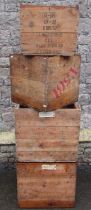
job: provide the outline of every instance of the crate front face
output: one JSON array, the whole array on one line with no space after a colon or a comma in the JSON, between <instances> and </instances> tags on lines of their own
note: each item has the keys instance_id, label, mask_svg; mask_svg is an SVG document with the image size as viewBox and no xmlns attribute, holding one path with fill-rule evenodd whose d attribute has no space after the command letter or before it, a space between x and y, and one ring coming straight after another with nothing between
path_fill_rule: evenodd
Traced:
<instances>
[{"instance_id":1,"label":"crate front face","mask_svg":"<svg viewBox=\"0 0 91 210\"><path fill-rule=\"evenodd\" d=\"M21 162L52 162L69 161L76 161L77 159L78 144L79 138L79 133L80 115L80 111L75 109L71 109L65 110L67 109L56 110L55 113L55 117L53 118L39 118L39 113L31 109L23 109L21 108L15 111L16 121L16 156L18 161Z\"/></svg>"},{"instance_id":2,"label":"crate front face","mask_svg":"<svg viewBox=\"0 0 91 210\"><path fill-rule=\"evenodd\" d=\"M72 7L52 6L51 7L45 6L35 6L27 4L26 5L22 4L21 7L20 13L21 21L21 46L24 54L31 54L29 55L36 54L44 54L51 55L55 54L68 55L72 55L76 49L77 35L77 29L79 18L79 11L77 7Z\"/></svg>"},{"instance_id":3,"label":"crate front face","mask_svg":"<svg viewBox=\"0 0 91 210\"><path fill-rule=\"evenodd\" d=\"M17 180L18 198L18 202L20 207L27 208L38 208L45 207L43 208L52 207L73 207L75 203L75 198L76 178L76 164L74 163L52 163L54 164L46 163L18 163L17 166Z\"/></svg>"},{"instance_id":4,"label":"crate front face","mask_svg":"<svg viewBox=\"0 0 91 210\"><path fill-rule=\"evenodd\" d=\"M44 56L35 56L29 57L31 56L18 55L14 55L11 59L11 68L12 96L12 100L17 103L22 104L29 107L32 107L40 111L45 111L45 104L46 106L46 111L58 109L69 104L71 104L78 100L79 90L80 65L80 57L79 55L75 55L70 57L56 56L52 56L48 57Z\"/></svg>"}]
</instances>

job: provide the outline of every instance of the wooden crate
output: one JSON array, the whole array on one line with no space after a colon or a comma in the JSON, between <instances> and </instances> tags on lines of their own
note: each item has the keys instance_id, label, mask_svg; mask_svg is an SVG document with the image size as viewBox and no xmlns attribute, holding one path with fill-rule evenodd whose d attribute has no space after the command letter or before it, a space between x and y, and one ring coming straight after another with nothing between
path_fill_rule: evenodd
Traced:
<instances>
[{"instance_id":1,"label":"wooden crate","mask_svg":"<svg viewBox=\"0 0 91 210\"><path fill-rule=\"evenodd\" d=\"M17 161L22 162L54 162L69 161L67 162L77 161L77 157L78 145L79 137L80 115L80 109L78 108L73 108L67 109L69 108L57 110L52 114L55 114L55 117L49 118L51 117L45 118L47 117L43 118L39 117L39 113L36 111L32 109L24 108L20 108L15 110L16 126L16 153Z\"/></svg>"},{"instance_id":2,"label":"wooden crate","mask_svg":"<svg viewBox=\"0 0 91 210\"><path fill-rule=\"evenodd\" d=\"M27 4L21 4L20 12L21 26L21 45L22 51L24 54L31 55L36 55L34 54L41 55L39 54L46 55L52 55L57 54L64 55L68 56L73 55L76 50L77 42L77 29L79 18L79 11L78 7L58 6L35 6Z\"/></svg>"},{"instance_id":3,"label":"wooden crate","mask_svg":"<svg viewBox=\"0 0 91 210\"><path fill-rule=\"evenodd\" d=\"M36 109L42 111L54 110L65 106L73 103L78 100L79 88L80 66L80 57L79 55L75 55L71 57L55 56L46 57L42 56L31 56L15 55L10 59L11 67L11 72L12 96L12 100L17 103L22 104L26 106L31 107L31 106Z\"/></svg>"},{"instance_id":4,"label":"wooden crate","mask_svg":"<svg viewBox=\"0 0 91 210\"><path fill-rule=\"evenodd\" d=\"M74 207L75 205L75 201L76 181L76 163L17 163L17 183L18 199L19 207L24 208L33 208L62 207Z\"/></svg>"}]
</instances>

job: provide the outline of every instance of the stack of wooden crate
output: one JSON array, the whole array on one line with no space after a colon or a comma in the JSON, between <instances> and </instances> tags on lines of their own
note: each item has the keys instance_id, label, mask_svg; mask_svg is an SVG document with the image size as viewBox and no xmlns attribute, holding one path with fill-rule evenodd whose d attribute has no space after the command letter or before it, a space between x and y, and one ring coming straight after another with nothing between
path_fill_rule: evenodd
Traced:
<instances>
[{"instance_id":1,"label":"stack of wooden crate","mask_svg":"<svg viewBox=\"0 0 91 210\"><path fill-rule=\"evenodd\" d=\"M73 207L75 203L76 180L77 154L79 137L80 119L80 108L74 103L78 100L79 88L80 56L75 54L77 43L77 29L79 17L79 11L78 7L48 6L33 6L29 4L21 4L21 42L22 54L11 56L11 71L12 93L12 100L20 104L20 108L15 110L16 128L16 147L17 169L17 189L19 206L27 208L48 207Z\"/></svg>"}]
</instances>

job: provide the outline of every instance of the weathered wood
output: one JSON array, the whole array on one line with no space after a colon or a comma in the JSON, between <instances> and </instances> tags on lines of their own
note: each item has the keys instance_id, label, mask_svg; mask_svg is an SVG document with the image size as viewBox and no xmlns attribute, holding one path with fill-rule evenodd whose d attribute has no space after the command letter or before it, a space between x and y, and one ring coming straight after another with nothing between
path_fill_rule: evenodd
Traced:
<instances>
[{"instance_id":1,"label":"weathered wood","mask_svg":"<svg viewBox=\"0 0 91 210\"><path fill-rule=\"evenodd\" d=\"M55 117L53 118L39 118L39 114L38 112L31 109L20 108L15 110L16 126L16 156L18 161L23 162L53 162L68 161L72 162L73 161L77 161L77 156L78 146L79 136L80 114L80 109L64 109L56 110L55 113Z\"/></svg>"},{"instance_id":2,"label":"weathered wood","mask_svg":"<svg viewBox=\"0 0 91 210\"><path fill-rule=\"evenodd\" d=\"M55 56L48 57L36 56L29 57L29 56L18 55L14 55L11 59L11 72L12 94L12 100L17 103L25 105L29 107L31 106L36 109L39 110L54 110L73 103L78 100L79 89L79 85L80 63L80 57L81 56L77 55L71 57Z\"/></svg>"},{"instance_id":3,"label":"weathered wood","mask_svg":"<svg viewBox=\"0 0 91 210\"><path fill-rule=\"evenodd\" d=\"M18 199L19 207L28 208L38 208L45 207L43 208L52 207L74 207L75 203L75 199L76 179L76 163L48 163L17 163L17 181Z\"/></svg>"},{"instance_id":4,"label":"weathered wood","mask_svg":"<svg viewBox=\"0 0 91 210\"><path fill-rule=\"evenodd\" d=\"M79 11L78 7L56 6L35 6L27 4L25 5L21 4L20 14L21 22L21 45L23 53L26 54L30 55L35 54L44 54L50 55L48 54L55 55L53 54L67 55L71 55L75 52L77 44L77 29L79 18Z\"/></svg>"},{"instance_id":5,"label":"weathered wood","mask_svg":"<svg viewBox=\"0 0 91 210\"><path fill-rule=\"evenodd\" d=\"M77 41L77 35L74 33L56 33L58 34L52 33L22 33L21 42L22 53L26 55L56 55L71 56L75 53L75 49L77 45L76 39Z\"/></svg>"},{"instance_id":6,"label":"weathered wood","mask_svg":"<svg viewBox=\"0 0 91 210\"><path fill-rule=\"evenodd\" d=\"M25 4L21 4L21 19L22 17L21 27L23 32L45 32L43 31L52 32L73 32L73 33L77 32L77 26L79 19L79 9L78 7L62 6L40 6Z\"/></svg>"}]
</instances>

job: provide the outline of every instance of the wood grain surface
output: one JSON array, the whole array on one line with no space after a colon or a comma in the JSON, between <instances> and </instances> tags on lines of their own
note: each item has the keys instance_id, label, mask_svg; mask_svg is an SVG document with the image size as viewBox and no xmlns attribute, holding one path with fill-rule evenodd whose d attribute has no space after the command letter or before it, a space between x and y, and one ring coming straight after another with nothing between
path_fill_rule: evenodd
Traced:
<instances>
[{"instance_id":1,"label":"wood grain surface","mask_svg":"<svg viewBox=\"0 0 91 210\"><path fill-rule=\"evenodd\" d=\"M34 208L61 207L74 207L75 203L76 180L76 163L25 163L17 163L17 181L18 201L19 207L24 208Z\"/></svg>"},{"instance_id":2,"label":"wood grain surface","mask_svg":"<svg viewBox=\"0 0 91 210\"><path fill-rule=\"evenodd\" d=\"M26 5L22 4L21 5L20 11L21 27L21 42L22 52L29 55L36 54L52 55L56 54L65 55L72 55L76 51L77 41L77 30L79 19L79 11L78 7L71 7L65 6L67 7L59 6L35 6L27 4Z\"/></svg>"},{"instance_id":3,"label":"wood grain surface","mask_svg":"<svg viewBox=\"0 0 91 210\"><path fill-rule=\"evenodd\" d=\"M55 56L48 57L44 56L31 56L15 55L10 59L11 67L11 84L12 100L17 103L24 105L28 107L32 107L40 111L44 111L53 110L64 107L65 106L73 103L78 100L79 88L80 65L80 57L81 56L77 55L71 57Z\"/></svg>"},{"instance_id":4,"label":"wood grain surface","mask_svg":"<svg viewBox=\"0 0 91 210\"><path fill-rule=\"evenodd\" d=\"M17 161L22 162L54 162L67 161L71 162L73 161L77 161L78 147L79 137L80 115L80 110L78 109L64 109L56 110L55 113L55 117L53 118L39 118L39 114L38 112L31 109L20 108L15 110L16 126L16 155Z\"/></svg>"}]
</instances>

